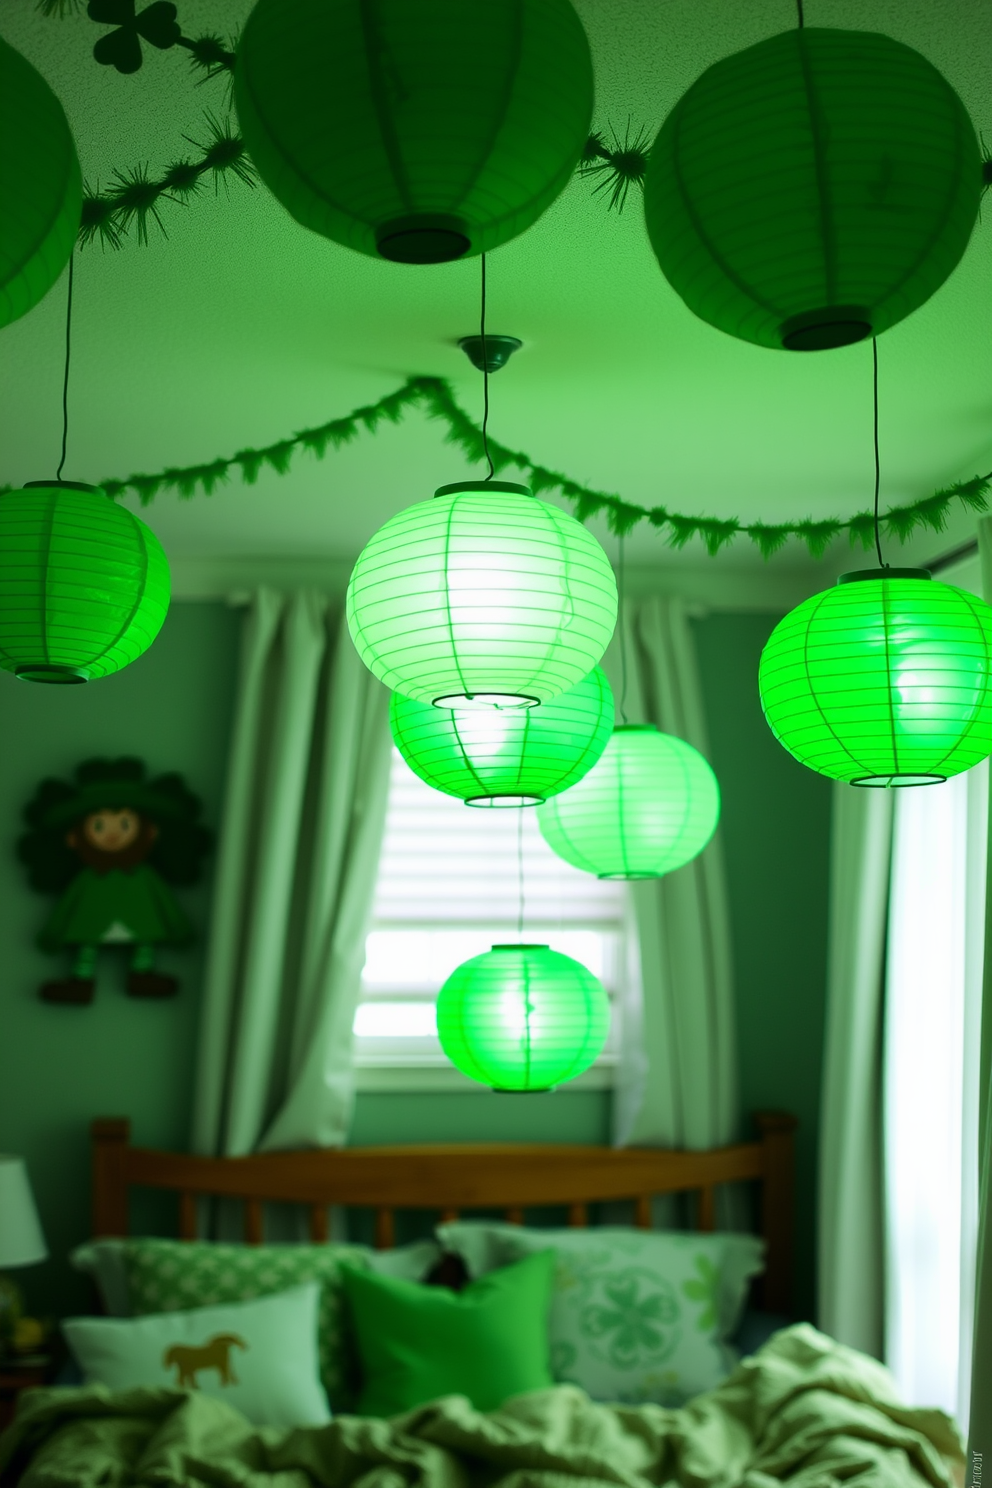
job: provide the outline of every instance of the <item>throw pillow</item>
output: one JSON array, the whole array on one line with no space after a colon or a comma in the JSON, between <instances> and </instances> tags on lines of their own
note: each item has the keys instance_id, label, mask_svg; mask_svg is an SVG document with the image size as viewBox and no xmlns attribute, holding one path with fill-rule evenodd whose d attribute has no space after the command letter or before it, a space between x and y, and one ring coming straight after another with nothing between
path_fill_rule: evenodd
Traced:
<instances>
[{"instance_id":1,"label":"throw pillow","mask_svg":"<svg viewBox=\"0 0 992 1488\"><path fill-rule=\"evenodd\" d=\"M363 1377L358 1413L370 1416L393 1416L446 1394L464 1394L479 1411L497 1409L508 1397L552 1385L548 1351L548 1317L554 1266L552 1252L544 1251L472 1282L459 1294L442 1287L427 1287L344 1267L344 1288L355 1330Z\"/></svg>"},{"instance_id":2,"label":"throw pillow","mask_svg":"<svg viewBox=\"0 0 992 1488\"><path fill-rule=\"evenodd\" d=\"M323 1425L331 1418L318 1370L317 1335L318 1284L311 1283L267 1298L225 1306L174 1312L127 1320L87 1318L65 1319L62 1330L88 1384L97 1383L114 1390L138 1387L180 1387L220 1398L241 1411L254 1424L286 1427Z\"/></svg>"},{"instance_id":3,"label":"throw pillow","mask_svg":"<svg viewBox=\"0 0 992 1488\"><path fill-rule=\"evenodd\" d=\"M341 1306L342 1262L418 1281L439 1253L433 1241L376 1253L360 1245L248 1245L192 1241L188 1242L148 1238L125 1241L121 1250L131 1314L146 1315L241 1301L273 1294L312 1280L320 1285L318 1340L321 1376L334 1411L346 1411L353 1406L357 1384L357 1362L351 1342L342 1325Z\"/></svg>"},{"instance_id":4,"label":"throw pillow","mask_svg":"<svg viewBox=\"0 0 992 1488\"><path fill-rule=\"evenodd\" d=\"M555 1381L578 1383L593 1399L635 1403L649 1401L676 1406L722 1382L739 1359L728 1340L739 1320L750 1278L762 1270L763 1242L751 1234L652 1232L614 1227L556 1230L527 1229L514 1225L461 1222L439 1226L437 1234L445 1248L462 1256L472 1277L550 1248L557 1260L550 1318L551 1363Z\"/></svg>"}]
</instances>

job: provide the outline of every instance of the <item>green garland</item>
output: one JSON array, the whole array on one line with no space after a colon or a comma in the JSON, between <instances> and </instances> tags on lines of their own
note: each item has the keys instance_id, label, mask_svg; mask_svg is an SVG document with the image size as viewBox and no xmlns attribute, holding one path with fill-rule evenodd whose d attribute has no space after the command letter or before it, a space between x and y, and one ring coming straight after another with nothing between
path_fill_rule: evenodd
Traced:
<instances>
[{"instance_id":1,"label":"green garland","mask_svg":"<svg viewBox=\"0 0 992 1488\"><path fill-rule=\"evenodd\" d=\"M397 425L412 407L447 425L446 440L458 446L472 463L485 461L482 430L457 404L449 381L438 377L412 377L376 403L357 408L351 413L260 448L251 448L205 463L102 481L103 490L115 498L132 491L145 506L163 491L173 491L185 499L201 491L208 495L235 473L246 483L254 484L264 467L284 476L298 453L306 452L320 459L366 432L373 433L383 421ZM612 533L625 536L643 520L665 535L669 545L680 550L698 536L712 557L739 535L746 535L767 559L793 537L803 542L814 557L820 557L833 540L846 531L851 542L869 550L875 537L872 511L862 511L849 518L776 523L750 522L678 513L661 506L646 508L581 484L490 438L487 445L497 472L514 466L537 494L556 491L571 503L580 521L602 512ZM942 532L954 501L977 513L988 510L991 473L957 483L913 503L888 509L880 520L886 535L903 543L918 527Z\"/></svg>"}]
</instances>

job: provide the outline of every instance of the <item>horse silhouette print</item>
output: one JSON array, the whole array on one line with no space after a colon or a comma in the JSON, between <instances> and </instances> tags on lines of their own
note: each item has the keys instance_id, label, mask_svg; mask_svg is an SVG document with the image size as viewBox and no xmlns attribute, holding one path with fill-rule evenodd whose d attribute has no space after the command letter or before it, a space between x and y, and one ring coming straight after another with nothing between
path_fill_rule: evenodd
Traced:
<instances>
[{"instance_id":1,"label":"horse silhouette print","mask_svg":"<svg viewBox=\"0 0 992 1488\"><path fill-rule=\"evenodd\" d=\"M233 1369L230 1352L234 1346L247 1351L248 1345L239 1336L231 1334L218 1334L201 1346L173 1345L163 1355L163 1364L166 1369L176 1368L177 1372L177 1387L182 1388L199 1389L197 1375L201 1372L214 1369L219 1377L219 1383L223 1386L239 1383Z\"/></svg>"}]
</instances>

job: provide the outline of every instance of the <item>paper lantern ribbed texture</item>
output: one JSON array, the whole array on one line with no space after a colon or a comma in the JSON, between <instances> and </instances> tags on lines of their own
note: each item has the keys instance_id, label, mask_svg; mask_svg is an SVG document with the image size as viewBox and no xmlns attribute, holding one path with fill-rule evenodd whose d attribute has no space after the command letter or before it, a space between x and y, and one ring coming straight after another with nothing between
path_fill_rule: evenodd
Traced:
<instances>
[{"instance_id":1,"label":"paper lantern ribbed texture","mask_svg":"<svg viewBox=\"0 0 992 1488\"><path fill-rule=\"evenodd\" d=\"M603 878L635 880L660 877L690 862L706 845L716 828L720 811L719 788L711 767L702 755L689 744L650 725L618 725L601 759L575 787L538 807L538 822L544 839L558 856L580 869Z\"/></svg>"},{"instance_id":2,"label":"paper lantern ribbed texture","mask_svg":"<svg viewBox=\"0 0 992 1488\"><path fill-rule=\"evenodd\" d=\"M576 519L517 484L476 481L440 487L434 499L408 507L382 525L359 555L348 586L346 619L362 662L392 690L418 701L443 706L527 706L546 702L579 682L602 657L616 622L617 592L612 568L600 544Z\"/></svg>"},{"instance_id":3,"label":"paper lantern ribbed texture","mask_svg":"<svg viewBox=\"0 0 992 1488\"><path fill-rule=\"evenodd\" d=\"M796 759L822 775L864 786L902 786L935 783L968 769L992 753L992 610L984 600L949 585L932 581L927 570L864 570L842 576L836 587L806 600L777 624L763 650L758 683L766 718L775 736Z\"/></svg>"},{"instance_id":4,"label":"paper lantern ribbed texture","mask_svg":"<svg viewBox=\"0 0 992 1488\"><path fill-rule=\"evenodd\" d=\"M0 495L0 667L27 680L52 683L78 683L103 677L129 664L148 648L161 628L169 606L170 578L166 557L157 538L144 523L93 486L39 482Z\"/></svg>"},{"instance_id":5,"label":"paper lantern ribbed texture","mask_svg":"<svg viewBox=\"0 0 992 1488\"><path fill-rule=\"evenodd\" d=\"M570 0L259 0L247 22L238 49L234 91L242 131L259 173L274 195L299 222L328 238L371 255L409 263L441 262L493 249L532 225L568 183L588 138L593 102L592 66L587 39Z\"/></svg>"},{"instance_id":6,"label":"paper lantern ribbed texture","mask_svg":"<svg viewBox=\"0 0 992 1488\"><path fill-rule=\"evenodd\" d=\"M610 738L614 722L614 699L604 672L598 666L575 687L539 707L522 709L442 709L391 694L390 721L394 742L411 769L430 786L476 807L517 807L536 804L578 782L597 761Z\"/></svg>"},{"instance_id":7,"label":"paper lantern ribbed texture","mask_svg":"<svg viewBox=\"0 0 992 1488\"><path fill-rule=\"evenodd\" d=\"M0 39L0 328L19 318L41 300L61 274L71 254L80 225L82 193L81 174L73 138L61 104L44 79L26 59Z\"/></svg>"},{"instance_id":8,"label":"paper lantern ribbed texture","mask_svg":"<svg viewBox=\"0 0 992 1488\"><path fill-rule=\"evenodd\" d=\"M610 1012L608 995L599 980L580 963L543 945L498 945L458 966L442 987L437 998L437 1030L444 1053L468 1077L500 1091L545 1091L580 1075L600 1055L609 1031Z\"/></svg>"},{"instance_id":9,"label":"paper lantern ribbed texture","mask_svg":"<svg viewBox=\"0 0 992 1488\"><path fill-rule=\"evenodd\" d=\"M974 128L958 95L928 60L900 42L872 32L807 28L786 32L718 62L701 75L670 112L651 150L645 185L645 209L649 235L665 275L692 311L722 331L765 346L812 351L842 345L881 333L924 303L951 273L966 247L978 211L982 163Z\"/></svg>"}]
</instances>

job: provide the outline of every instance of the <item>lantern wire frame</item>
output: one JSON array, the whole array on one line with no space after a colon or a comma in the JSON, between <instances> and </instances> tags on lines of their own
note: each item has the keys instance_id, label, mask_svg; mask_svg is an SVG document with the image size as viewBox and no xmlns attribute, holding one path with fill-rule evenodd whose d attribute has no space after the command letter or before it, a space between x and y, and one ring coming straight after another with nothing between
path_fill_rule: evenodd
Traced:
<instances>
[{"instance_id":1,"label":"lantern wire frame","mask_svg":"<svg viewBox=\"0 0 992 1488\"><path fill-rule=\"evenodd\" d=\"M811 597L778 622L763 651L759 671L759 689L766 718L778 741L800 762L819 773L861 787L894 788L938 783L975 765L992 753L992 607L973 594L933 580L928 570L884 568L842 574L836 587Z\"/></svg>"},{"instance_id":2,"label":"lantern wire frame","mask_svg":"<svg viewBox=\"0 0 992 1488\"><path fill-rule=\"evenodd\" d=\"M601 1053L609 1033L610 1013L608 993L596 977L577 961L542 944L495 944L490 951L464 962L448 977L437 997L437 1029L442 1048L453 1064L470 1078L499 1092L545 1092L583 1074Z\"/></svg>"},{"instance_id":3,"label":"lantern wire frame","mask_svg":"<svg viewBox=\"0 0 992 1488\"><path fill-rule=\"evenodd\" d=\"M614 722L613 696L604 672L598 666L576 686L536 709L440 709L392 694L390 702L390 724L394 742L410 768L432 788L460 799L473 808L517 808L538 804L576 783L598 761L610 738Z\"/></svg>"}]
</instances>

